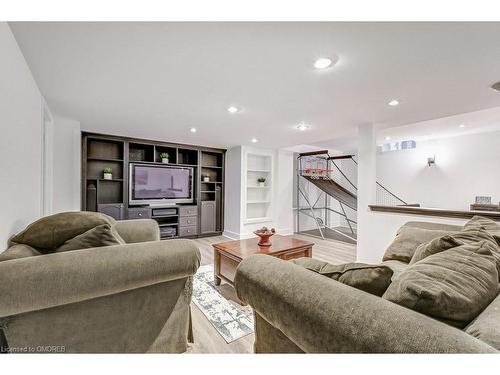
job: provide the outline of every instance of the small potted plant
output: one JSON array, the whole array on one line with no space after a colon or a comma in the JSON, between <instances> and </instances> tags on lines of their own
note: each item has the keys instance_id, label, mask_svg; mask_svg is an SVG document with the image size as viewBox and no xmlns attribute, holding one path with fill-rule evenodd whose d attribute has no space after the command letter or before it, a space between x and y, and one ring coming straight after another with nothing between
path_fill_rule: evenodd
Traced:
<instances>
[{"instance_id":1,"label":"small potted plant","mask_svg":"<svg viewBox=\"0 0 500 375\"><path fill-rule=\"evenodd\" d=\"M169 163L169 154L165 152L161 153L160 154L161 162L167 164Z\"/></svg>"},{"instance_id":2,"label":"small potted plant","mask_svg":"<svg viewBox=\"0 0 500 375\"><path fill-rule=\"evenodd\" d=\"M272 245L271 240L270 242L270 237L274 235L276 232L275 228L270 229L270 231L267 227L263 227L260 229L255 231L254 234L255 234L260 237L260 239L258 243L258 245L264 247L268 247Z\"/></svg>"},{"instance_id":3,"label":"small potted plant","mask_svg":"<svg viewBox=\"0 0 500 375\"><path fill-rule=\"evenodd\" d=\"M210 177L208 173L207 175L206 173L202 175L203 181L204 182L208 182L210 181Z\"/></svg>"},{"instance_id":4,"label":"small potted plant","mask_svg":"<svg viewBox=\"0 0 500 375\"><path fill-rule=\"evenodd\" d=\"M112 168L111 168L107 167L109 168L104 168L103 173L103 179L108 180L112 180Z\"/></svg>"},{"instance_id":5,"label":"small potted plant","mask_svg":"<svg viewBox=\"0 0 500 375\"><path fill-rule=\"evenodd\" d=\"M266 179L265 177L260 177L257 180L260 188L261 187L265 187L265 183Z\"/></svg>"}]
</instances>

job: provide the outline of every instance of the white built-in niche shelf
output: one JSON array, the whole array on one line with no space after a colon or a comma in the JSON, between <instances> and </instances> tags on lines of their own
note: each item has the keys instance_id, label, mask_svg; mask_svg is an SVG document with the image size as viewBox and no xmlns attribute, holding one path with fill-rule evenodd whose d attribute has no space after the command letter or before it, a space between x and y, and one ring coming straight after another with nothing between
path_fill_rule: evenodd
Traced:
<instances>
[{"instance_id":1,"label":"white built-in niche shelf","mask_svg":"<svg viewBox=\"0 0 500 375\"><path fill-rule=\"evenodd\" d=\"M272 154L252 152L247 152L245 159L245 206L246 212L244 220L245 224L256 223L262 223L272 221L273 197L272 191L273 171L273 158ZM267 179L262 187L257 180L261 177Z\"/></svg>"}]
</instances>

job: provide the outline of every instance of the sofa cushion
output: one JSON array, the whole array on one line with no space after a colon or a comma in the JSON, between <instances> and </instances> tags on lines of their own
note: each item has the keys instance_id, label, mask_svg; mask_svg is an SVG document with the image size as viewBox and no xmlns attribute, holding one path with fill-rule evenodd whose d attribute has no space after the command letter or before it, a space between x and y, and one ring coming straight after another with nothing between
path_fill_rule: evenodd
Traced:
<instances>
[{"instance_id":1,"label":"sofa cushion","mask_svg":"<svg viewBox=\"0 0 500 375\"><path fill-rule=\"evenodd\" d=\"M102 224L83 233L67 241L62 245L56 249L56 253L82 249L125 244L125 242L114 229L108 224Z\"/></svg>"},{"instance_id":2,"label":"sofa cushion","mask_svg":"<svg viewBox=\"0 0 500 375\"><path fill-rule=\"evenodd\" d=\"M481 227L487 231L494 236L499 236L500 238L500 224L488 218L480 216L475 216L467 222L464 226L464 228L473 227L477 227L477 226Z\"/></svg>"},{"instance_id":3,"label":"sofa cushion","mask_svg":"<svg viewBox=\"0 0 500 375\"><path fill-rule=\"evenodd\" d=\"M478 316L465 328L465 332L488 344L498 350L500 350L500 295L498 295L493 302L488 305L479 316Z\"/></svg>"},{"instance_id":4,"label":"sofa cushion","mask_svg":"<svg viewBox=\"0 0 500 375\"><path fill-rule=\"evenodd\" d=\"M452 236L447 235L440 237L434 239L429 242L419 245L416 250L409 264L414 264L428 256L465 244Z\"/></svg>"},{"instance_id":5,"label":"sofa cushion","mask_svg":"<svg viewBox=\"0 0 500 375\"><path fill-rule=\"evenodd\" d=\"M491 254L493 245L487 241L476 243L466 244L431 255L410 266L394 279L384 294L383 298L398 304L443 321L454 326L462 328L477 316L496 297L498 290L498 273L496 267L495 260Z\"/></svg>"},{"instance_id":6,"label":"sofa cushion","mask_svg":"<svg viewBox=\"0 0 500 375\"><path fill-rule=\"evenodd\" d=\"M312 271L333 279L350 286L378 296L381 296L390 284L393 272L391 268L383 265L372 265L360 263L349 263L338 265L334 265L311 258L299 258L291 261L292 262Z\"/></svg>"},{"instance_id":7,"label":"sofa cushion","mask_svg":"<svg viewBox=\"0 0 500 375\"><path fill-rule=\"evenodd\" d=\"M455 232L440 230L433 230L413 227L411 226L403 225L398 231L396 236L385 252L383 259L384 261L389 260L398 260L407 263L409 263L419 245L426 243L436 238L444 236Z\"/></svg>"},{"instance_id":8,"label":"sofa cushion","mask_svg":"<svg viewBox=\"0 0 500 375\"><path fill-rule=\"evenodd\" d=\"M15 259L29 257L39 255L41 255L41 253L35 249L27 245L17 244L10 247L6 250L0 254L0 261L10 260Z\"/></svg>"},{"instance_id":9,"label":"sofa cushion","mask_svg":"<svg viewBox=\"0 0 500 375\"><path fill-rule=\"evenodd\" d=\"M11 238L11 243L25 244L33 247L43 252L49 252L60 246L66 241L87 231L99 225L105 224L114 225L115 219L101 213L93 212L64 212L41 218L28 226L25 230Z\"/></svg>"}]
</instances>

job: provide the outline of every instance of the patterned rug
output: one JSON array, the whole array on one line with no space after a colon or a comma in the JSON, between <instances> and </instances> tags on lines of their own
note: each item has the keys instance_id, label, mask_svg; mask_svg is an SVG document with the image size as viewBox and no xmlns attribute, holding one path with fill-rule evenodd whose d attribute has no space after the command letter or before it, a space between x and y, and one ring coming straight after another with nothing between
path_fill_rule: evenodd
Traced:
<instances>
[{"instance_id":1,"label":"patterned rug","mask_svg":"<svg viewBox=\"0 0 500 375\"><path fill-rule=\"evenodd\" d=\"M193 284L193 301L225 340L228 344L242 337L254 332L254 325L253 314L250 306L242 306L227 299L219 293L214 283L214 270L213 265L206 265L200 267L194 277Z\"/></svg>"}]
</instances>

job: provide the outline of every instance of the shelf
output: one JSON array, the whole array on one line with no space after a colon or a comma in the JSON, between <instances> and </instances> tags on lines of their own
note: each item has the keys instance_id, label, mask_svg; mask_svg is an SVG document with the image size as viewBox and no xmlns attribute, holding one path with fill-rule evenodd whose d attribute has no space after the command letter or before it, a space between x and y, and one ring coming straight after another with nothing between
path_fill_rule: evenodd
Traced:
<instances>
[{"instance_id":1,"label":"shelf","mask_svg":"<svg viewBox=\"0 0 500 375\"><path fill-rule=\"evenodd\" d=\"M217 193L214 191L201 191L201 193Z\"/></svg>"},{"instance_id":2,"label":"shelf","mask_svg":"<svg viewBox=\"0 0 500 375\"><path fill-rule=\"evenodd\" d=\"M272 202L270 201L247 201L247 204L269 204Z\"/></svg>"},{"instance_id":3,"label":"shelf","mask_svg":"<svg viewBox=\"0 0 500 375\"><path fill-rule=\"evenodd\" d=\"M218 181L217 182L211 181L207 182L205 181L201 181L201 183L206 183L204 184L212 183L216 184L219 183L223 183Z\"/></svg>"},{"instance_id":4,"label":"shelf","mask_svg":"<svg viewBox=\"0 0 500 375\"><path fill-rule=\"evenodd\" d=\"M152 219L161 218L177 217L180 215L176 214L171 214L173 215L152 215L151 217Z\"/></svg>"},{"instance_id":5,"label":"shelf","mask_svg":"<svg viewBox=\"0 0 500 375\"><path fill-rule=\"evenodd\" d=\"M96 178L98 179L94 178L88 178L92 180L97 180L107 182L122 182L125 180L121 179L110 179Z\"/></svg>"},{"instance_id":6,"label":"shelf","mask_svg":"<svg viewBox=\"0 0 500 375\"><path fill-rule=\"evenodd\" d=\"M244 223L249 224L254 223L258 223L271 222L272 220L272 218L270 217L258 217L256 218L249 218L244 220Z\"/></svg>"},{"instance_id":7,"label":"shelf","mask_svg":"<svg viewBox=\"0 0 500 375\"><path fill-rule=\"evenodd\" d=\"M170 166L181 167L197 167L197 165L182 164L166 163L159 162L143 161L132 161L131 159L130 163L138 163L154 165Z\"/></svg>"},{"instance_id":8,"label":"shelf","mask_svg":"<svg viewBox=\"0 0 500 375\"><path fill-rule=\"evenodd\" d=\"M247 169L247 172L251 172L266 173L271 173L271 170L255 169Z\"/></svg>"},{"instance_id":9,"label":"shelf","mask_svg":"<svg viewBox=\"0 0 500 375\"><path fill-rule=\"evenodd\" d=\"M91 156L87 157L87 160L92 161L100 161L117 162L123 162L123 159L114 159L110 158L96 157L89 157Z\"/></svg>"},{"instance_id":10,"label":"shelf","mask_svg":"<svg viewBox=\"0 0 500 375\"><path fill-rule=\"evenodd\" d=\"M202 165L202 168L211 168L218 169L222 169L222 166L212 166Z\"/></svg>"},{"instance_id":11,"label":"shelf","mask_svg":"<svg viewBox=\"0 0 500 375\"><path fill-rule=\"evenodd\" d=\"M157 225L160 227L171 226L177 226L180 224L178 223L162 223ZM167 236L165 237L169 237L171 236Z\"/></svg>"}]
</instances>

